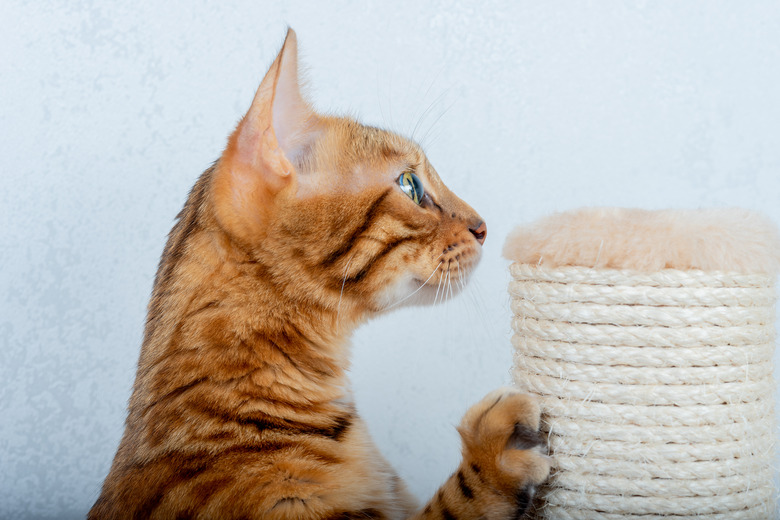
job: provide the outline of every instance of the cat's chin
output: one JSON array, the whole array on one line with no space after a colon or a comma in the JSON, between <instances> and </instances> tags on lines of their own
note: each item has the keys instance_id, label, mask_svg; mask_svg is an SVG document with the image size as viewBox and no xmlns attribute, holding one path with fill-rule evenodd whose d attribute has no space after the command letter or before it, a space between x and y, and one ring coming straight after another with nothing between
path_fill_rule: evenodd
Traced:
<instances>
[{"instance_id":1,"label":"cat's chin","mask_svg":"<svg viewBox=\"0 0 780 520\"><path fill-rule=\"evenodd\" d=\"M465 276L460 280L443 278L441 282L430 282L410 275L388 287L377 296L376 301L377 306L382 312L403 307L420 306L426 306L436 304L450 299L461 293L469 277Z\"/></svg>"},{"instance_id":2,"label":"cat's chin","mask_svg":"<svg viewBox=\"0 0 780 520\"><path fill-rule=\"evenodd\" d=\"M456 296L462 292L464 287L454 282L449 287L442 283L441 287L427 285L420 290L416 296L417 300L413 305L432 305L444 302Z\"/></svg>"}]
</instances>

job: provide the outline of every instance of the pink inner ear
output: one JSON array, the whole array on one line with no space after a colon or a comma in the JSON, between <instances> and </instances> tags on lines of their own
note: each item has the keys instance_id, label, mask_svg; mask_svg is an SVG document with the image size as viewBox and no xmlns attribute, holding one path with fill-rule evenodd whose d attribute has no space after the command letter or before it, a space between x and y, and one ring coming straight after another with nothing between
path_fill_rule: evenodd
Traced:
<instances>
[{"instance_id":1,"label":"pink inner ear","mask_svg":"<svg viewBox=\"0 0 780 520\"><path fill-rule=\"evenodd\" d=\"M313 140L316 116L301 94L298 70L297 49L297 41L293 33L289 33L281 54L280 70L274 91L272 111L272 123L275 134L280 147L289 161L294 164L309 143Z\"/></svg>"},{"instance_id":2,"label":"pink inner ear","mask_svg":"<svg viewBox=\"0 0 780 520\"><path fill-rule=\"evenodd\" d=\"M315 136L317 116L302 97L298 80L297 57L297 45L294 31L290 30L281 51L267 73L260 85L249 110L239 126L235 135L236 157L245 164L250 165L261 173L286 177L292 172L289 164L295 164Z\"/></svg>"},{"instance_id":3,"label":"pink inner ear","mask_svg":"<svg viewBox=\"0 0 780 520\"><path fill-rule=\"evenodd\" d=\"M290 162L294 162L302 147L300 141L304 140L308 111L302 100L298 91L296 78L289 78L282 70L274 97L272 114L272 125L280 147Z\"/></svg>"}]
</instances>

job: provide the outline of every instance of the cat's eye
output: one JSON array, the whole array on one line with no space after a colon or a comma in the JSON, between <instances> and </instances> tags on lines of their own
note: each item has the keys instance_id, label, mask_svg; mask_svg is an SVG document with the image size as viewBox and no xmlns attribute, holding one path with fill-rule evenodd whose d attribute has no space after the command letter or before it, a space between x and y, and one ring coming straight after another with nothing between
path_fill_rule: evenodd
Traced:
<instances>
[{"instance_id":1,"label":"cat's eye","mask_svg":"<svg viewBox=\"0 0 780 520\"><path fill-rule=\"evenodd\" d=\"M422 182L411 170L406 170L398 177L398 182L403 192L407 194L416 204L421 205L424 195L424 190Z\"/></svg>"}]
</instances>

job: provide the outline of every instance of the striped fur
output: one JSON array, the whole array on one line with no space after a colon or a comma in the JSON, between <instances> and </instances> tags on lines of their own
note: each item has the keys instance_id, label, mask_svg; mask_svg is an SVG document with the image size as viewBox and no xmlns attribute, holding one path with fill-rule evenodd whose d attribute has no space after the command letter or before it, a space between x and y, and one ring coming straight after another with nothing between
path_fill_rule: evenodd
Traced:
<instances>
[{"instance_id":1,"label":"striped fur","mask_svg":"<svg viewBox=\"0 0 780 520\"><path fill-rule=\"evenodd\" d=\"M535 486L548 475L547 461L536 452L539 410L530 398L502 389L468 411L460 428L464 444L462 465L425 507L419 509L397 474L376 450L346 390L347 344L351 331L366 319L398 305L428 303L456 292L478 261L485 228L480 216L446 188L417 145L399 136L346 119L315 114L298 92L295 36L292 31L260 87L247 116L239 124L221 158L198 179L171 232L156 277L124 435L90 519L278 519L515 518L526 509ZM400 172L412 167L427 191L419 206L401 191L395 182Z\"/></svg>"}]
</instances>

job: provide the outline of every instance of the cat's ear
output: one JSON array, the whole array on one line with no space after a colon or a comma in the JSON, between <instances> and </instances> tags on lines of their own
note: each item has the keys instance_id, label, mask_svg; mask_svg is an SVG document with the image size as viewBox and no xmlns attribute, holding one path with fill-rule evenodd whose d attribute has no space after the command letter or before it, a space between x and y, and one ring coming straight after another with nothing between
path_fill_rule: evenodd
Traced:
<instances>
[{"instance_id":1,"label":"cat's ear","mask_svg":"<svg viewBox=\"0 0 780 520\"><path fill-rule=\"evenodd\" d=\"M262 220L262 214L281 190L295 184L297 173L295 166L317 136L318 117L303 97L299 78L296 35L292 29L288 29L284 44L262 81L247 113L242 119L231 137L220 161L214 185L218 214L244 227L255 221Z\"/></svg>"},{"instance_id":2,"label":"cat's ear","mask_svg":"<svg viewBox=\"0 0 780 520\"><path fill-rule=\"evenodd\" d=\"M288 167L294 164L309 143L316 126L316 117L312 109L302 96L299 76L296 35L292 29L288 29L284 44L257 91L249 111L242 120L236 131L236 153L241 161L271 170L267 172L285 177L294 172Z\"/></svg>"}]
</instances>

